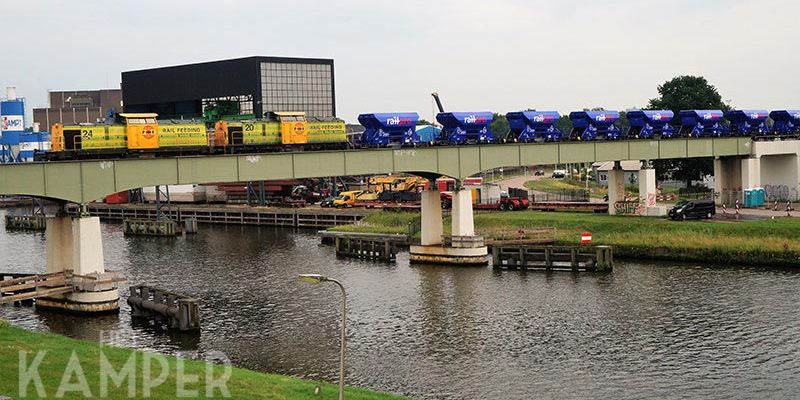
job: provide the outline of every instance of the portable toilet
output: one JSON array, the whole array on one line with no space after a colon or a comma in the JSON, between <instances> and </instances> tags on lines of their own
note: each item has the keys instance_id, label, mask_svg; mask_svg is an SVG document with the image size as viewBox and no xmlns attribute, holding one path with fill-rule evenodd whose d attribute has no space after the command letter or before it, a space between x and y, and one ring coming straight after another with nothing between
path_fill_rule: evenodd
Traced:
<instances>
[{"instance_id":1,"label":"portable toilet","mask_svg":"<svg viewBox=\"0 0 800 400\"><path fill-rule=\"evenodd\" d=\"M744 192L744 202L743 206L746 208L751 208L755 207L754 193L754 189L745 189Z\"/></svg>"},{"instance_id":2,"label":"portable toilet","mask_svg":"<svg viewBox=\"0 0 800 400\"><path fill-rule=\"evenodd\" d=\"M477 143L488 143L494 141L494 137L491 131L490 126L494 115L490 112L446 112L437 114L436 120L443 126L440 137L440 142L450 144Z\"/></svg>"},{"instance_id":3,"label":"portable toilet","mask_svg":"<svg viewBox=\"0 0 800 400\"><path fill-rule=\"evenodd\" d=\"M773 120L772 133L776 135L796 135L800 134L800 110L774 110L768 116Z\"/></svg>"},{"instance_id":4,"label":"portable toilet","mask_svg":"<svg viewBox=\"0 0 800 400\"><path fill-rule=\"evenodd\" d=\"M358 122L365 128L360 140L360 145L368 147L373 147L386 146L391 144L408 145L412 145L419 142L419 137L416 132L416 125L420 116L416 113L372 113L358 115Z\"/></svg>"},{"instance_id":5,"label":"portable toilet","mask_svg":"<svg viewBox=\"0 0 800 400\"><path fill-rule=\"evenodd\" d=\"M573 129L570 135L570 140L588 140L601 139L616 140L621 138L621 131L615 124L621 115L616 111L577 111L570 113L569 117L573 125Z\"/></svg>"},{"instance_id":6,"label":"portable toilet","mask_svg":"<svg viewBox=\"0 0 800 400\"><path fill-rule=\"evenodd\" d=\"M562 137L562 132L555 126L561 115L555 111L523 111L521 112L511 112L506 114L510 129L508 140L527 143L527 142L533 142L560 141Z\"/></svg>"},{"instance_id":7,"label":"portable toilet","mask_svg":"<svg viewBox=\"0 0 800 400\"><path fill-rule=\"evenodd\" d=\"M674 116L673 112L669 110L634 110L626 112L626 116L630 124L630 127L626 136L629 138L641 138L645 139L658 138L670 138L676 135L676 130L670 123Z\"/></svg>"},{"instance_id":8,"label":"portable toilet","mask_svg":"<svg viewBox=\"0 0 800 400\"><path fill-rule=\"evenodd\" d=\"M709 136L717 137L726 136L728 132L727 128L722 124L723 114L722 110L683 110L679 113L681 121L681 135L690 137Z\"/></svg>"},{"instance_id":9,"label":"portable toilet","mask_svg":"<svg viewBox=\"0 0 800 400\"><path fill-rule=\"evenodd\" d=\"M769 133L769 129L766 124L766 120L769 114L767 110L732 110L725 113L725 117L731 124L730 129L732 135L739 136L765 135Z\"/></svg>"},{"instance_id":10,"label":"portable toilet","mask_svg":"<svg viewBox=\"0 0 800 400\"><path fill-rule=\"evenodd\" d=\"M757 206L760 207L764 206L766 202L765 188L760 187L755 189L755 193L756 197L755 201Z\"/></svg>"}]
</instances>

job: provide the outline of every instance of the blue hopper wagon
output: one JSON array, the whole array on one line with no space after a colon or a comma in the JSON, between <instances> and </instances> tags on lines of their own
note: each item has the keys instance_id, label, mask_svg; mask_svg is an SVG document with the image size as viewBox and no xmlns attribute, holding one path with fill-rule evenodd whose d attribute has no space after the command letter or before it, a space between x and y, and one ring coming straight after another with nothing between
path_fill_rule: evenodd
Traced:
<instances>
[{"instance_id":1,"label":"blue hopper wagon","mask_svg":"<svg viewBox=\"0 0 800 400\"><path fill-rule=\"evenodd\" d=\"M416 125L420 116L416 113L371 113L373 114L359 114L358 121L365 129L359 144L366 147L379 147L391 145L414 145L420 141L419 136L416 132Z\"/></svg>"},{"instance_id":2,"label":"blue hopper wagon","mask_svg":"<svg viewBox=\"0 0 800 400\"><path fill-rule=\"evenodd\" d=\"M770 131L766 123L767 118L769 114L767 110L731 110L725 114L725 118L731 123L730 129L732 135L739 136L768 135Z\"/></svg>"},{"instance_id":3,"label":"blue hopper wagon","mask_svg":"<svg viewBox=\"0 0 800 400\"><path fill-rule=\"evenodd\" d=\"M679 115L681 120L681 136L694 137L699 137L708 136L717 137L726 136L729 132L727 128L722 124L723 114L722 110L681 110Z\"/></svg>"},{"instance_id":4,"label":"blue hopper wagon","mask_svg":"<svg viewBox=\"0 0 800 400\"><path fill-rule=\"evenodd\" d=\"M573 129L570 135L570 140L580 140L584 141L597 139L616 140L621 138L621 131L615 124L621 115L616 111L577 111L570 113L569 117L573 125Z\"/></svg>"},{"instance_id":5,"label":"blue hopper wagon","mask_svg":"<svg viewBox=\"0 0 800 400\"><path fill-rule=\"evenodd\" d=\"M800 110L776 110L771 112L769 116L773 121L772 132L774 135L787 136L794 136L800 134Z\"/></svg>"},{"instance_id":6,"label":"blue hopper wagon","mask_svg":"<svg viewBox=\"0 0 800 400\"><path fill-rule=\"evenodd\" d=\"M442 130L439 142L445 144L486 143L494 142L494 137L491 131L490 126L494 115L490 112L445 112L437 114L436 119L442 126Z\"/></svg>"},{"instance_id":7,"label":"blue hopper wagon","mask_svg":"<svg viewBox=\"0 0 800 400\"><path fill-rule=\"evenodd\" d=\"M670 124L674 116L673 112L669 110L635 110L627 112L626 116L630 124L630 127L626 136L629 138L657 139L674 137L678 131Z\"/></svg>"},{"instance_id":8,"label":"blue hopper wagon","mask_svg":"<svg viewBox=\"0 0 800 400\"><path fill-rule=\"evenodd\" d=\"M522 112L511 112L506 114L510 129L510 134L507 141L527 142L537 142L560 141L562 137L562 133L555 125L560 117L560 113L553 111L524 111Z\"/></svg>"}]
</instances>

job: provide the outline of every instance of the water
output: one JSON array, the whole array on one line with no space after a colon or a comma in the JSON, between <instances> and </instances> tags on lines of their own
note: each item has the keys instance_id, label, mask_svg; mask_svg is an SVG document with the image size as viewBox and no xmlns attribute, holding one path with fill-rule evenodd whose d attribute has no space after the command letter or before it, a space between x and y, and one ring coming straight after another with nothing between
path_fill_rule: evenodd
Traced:
<instances>
[{"instance_id":1,"label":"water","mask_svg":"<svg viewBox=\"0 0 800 400\"><path fill-rule=\"evenodd\" d=\"M409 266L407 253L401 253L396 265L336 259L331 247L321 246L314 232L282 229L202 225L199 235L175 238L123 237L120 225L103 224L106 268L121 270L132 283L144 283L201 297L203 331L198 335L171 334L130 320L124 285L121 314L97 318L68 317L28 308L0 307L0 315L23 327L173 354L191 352L200 357L212 350L224 351L237 366L336 382L338 370L339 294L335 284L311 285L296 281L297 273L311 272L329 275L343 281L349 293L347 383L430 399L618 398L797 398L800 394L800 314L800 273L788 270L721 267L663 263L618 262L612 274L495 271L489 268L454 268L438 266ZM0 272L43 272L44 235L0 231Z\"/></svg>"}]
</instances>

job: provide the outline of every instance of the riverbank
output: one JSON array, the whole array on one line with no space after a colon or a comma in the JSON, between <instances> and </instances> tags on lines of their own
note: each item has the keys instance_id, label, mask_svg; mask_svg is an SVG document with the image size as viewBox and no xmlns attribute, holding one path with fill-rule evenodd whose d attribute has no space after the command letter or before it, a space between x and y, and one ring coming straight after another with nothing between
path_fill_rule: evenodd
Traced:
<instances>
[{"instance_id":1,"label":"riverbank","mask_svg":"<svg viewBox=\"0 0 800 400\"><path fill-rule=\"evenodd\" d=\"M33 332L12 326L0 319L0 364L6 369L0 376L0 397L9 396L16 398L40 397L44 398L57 397L59 388L70 389L63 398L86 398L89 392L94 396L102 396L104 385L109 399L122 399L147 397L154 399L171 399L179 397L189 397L251 399L310 399L337 398L338 385L302 380L282 375L268 374L237 368L230 369L230 379L224 380L226 367L193 360L185 360L170 356L73 339L55 334ZM347 399L401 399L402 397L357 388L347 387L346 394ZM23 374L31 379L26 386L27 396L20 395L20 370L38 372L42 386L37 393L35 374ZM104 383L100 367L107 360L110 366L110 373ZM129 369L133 373L118 386L113 381ZM148 396L145 391L146 376L153 385ZM223 386L230 392L228 397L219 386ZM43 354L37 368L37 354ZM130 395L129 383L133 388L133 396ZM319 394L314 394L317 386L321 389ZM21 352L26 353L23 365ZM214 388L214 382L223 384ZM72 384L66 387L62 382Z\"/></svg>"},{"instance_id":2,"label":"riverbank","mask_svg":"<svg viewBox=\"0 0 800 400\"><path fill-rule=\"evenodd\" d=\"M639 217L624 217L579 213L550 213L530 211L496 212L476 213L474 217L476 233L489 238L501 238L516 234L521 230L539 227L553 227L557 229L556 242L560 245L579 245L581 232L592 232L593 244L614 246L614 256L624 258L745 264L796 267L800 266L800 218L783 218L756 220L671 221L667 219ZM411 225L420 218L419 214L388 212L379 212L368 216L358 224L337 227L332 230L343 231L385 233L408 233ZM445 234L449 233L450 219L445 217Z\"/></svg>"}]
</instances>

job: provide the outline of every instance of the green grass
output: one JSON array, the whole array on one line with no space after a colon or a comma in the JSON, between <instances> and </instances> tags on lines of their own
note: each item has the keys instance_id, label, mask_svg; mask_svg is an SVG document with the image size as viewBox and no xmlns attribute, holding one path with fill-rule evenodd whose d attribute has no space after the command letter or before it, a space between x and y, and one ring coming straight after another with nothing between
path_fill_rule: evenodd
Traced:
<instances>
[{"instance_id":1,"label":"green grass","mask_svg":"<svg viewBox=\"0 0 800 400\"><path fill-rule=\"evenodd\" d=\"M0 364L2 368L0 375L0 395L4 395L19 398L19 376L20 352L28 352L24 369L31 367L37 351L48 351L38 368L47 398L54 398L73 352L76 354L92 395L96 397L100 394L100 374L101 352L110 363L114 373L118 373L133 354L135 358L136 392L134 398L143 398L144 357L146 353L131 349L101 345L97 343L78 340L52 334L33 332L11 326L7 322L0 320ZM338 385L302 380L282 375L266 374L233 367L231 377L226 384L232 399L337 399ZM149 399L176 399L177 371L178 359L170 356L164 356L168 363L169 374L165 383L152 389ZM197 375L199 382L187 382L185 389L190 390L199 390L199 396L205 398L206 362L185 360L184 376ZM356 388L348 387L345 394L348 399L399 399L402 397ZM108 385L108 399L128 399L127 381L123 382L123 387L117 388L110 379ZM152 362L150 377L157 378L162 370L159 362ZM79 391L66 393L64 398L71 399L84 398L84 394ZM36 398L36 387L31 383L27 388L27 398ZM223 375L223 366L214 366L213 375L217 379ZM215 391L213 397L222 398L221 391ZM78 375L72 375L71 383L78 382ZM321 388L320 394L313 394L317 385Z\"/></svg>"},{"instance_id":2,"label":"green grass","mask_svg":"<svg viewBox=\"0 0 800 400\"><path fill-rule=\"evenodd\" d=\"M559 193L564 190L586 190L586 183L566 178L565 179L543 178L544 179L528 181L524 185L526 188L545 193ZM594 198L602 198L607 192L607 187L598 185L592 182L589 183L590 196ZM626 191L631 192L638 192L638 187L633 188L636 185L626 185Z\"/></svg>"},{"instance_id":3,"label":"green grass","mask_svg":"<svg viewBox=\"0 0 800 400\"><path fill-rule=\"evenodd\" d=\"M614 246L615 254L621 257L703 261L723 263L750 263L754 264L800 266L800 241L797 236L800 231L800 220L793 218L781 218L773 220L713 221L675 221L659 218L635 217L619 217L582 213L551 213L531 211L475 213L475 224L476 232L490 238L504 236L503 233L540 227L557 227L557 243L562 244L579 244L581 232L587 231L593 233L593 244ZM347 231L393 233L405 233L409 224L420 216L415 213L393 213L389 216L379 213L368 216L360 226L341 226L333 229ZM445 220L445 231L449 230L450 221L448 216Z\"/></svg>"}]
</instances>

